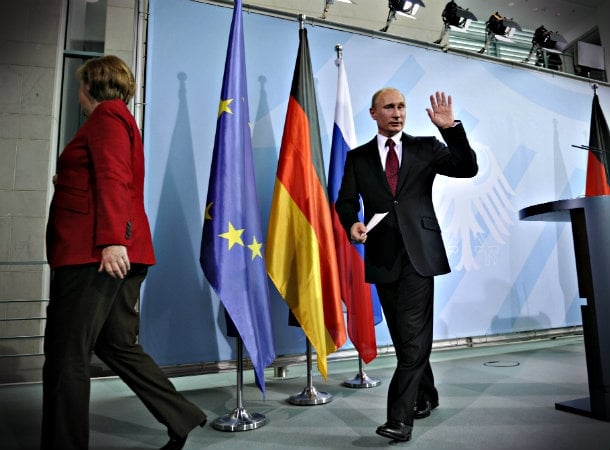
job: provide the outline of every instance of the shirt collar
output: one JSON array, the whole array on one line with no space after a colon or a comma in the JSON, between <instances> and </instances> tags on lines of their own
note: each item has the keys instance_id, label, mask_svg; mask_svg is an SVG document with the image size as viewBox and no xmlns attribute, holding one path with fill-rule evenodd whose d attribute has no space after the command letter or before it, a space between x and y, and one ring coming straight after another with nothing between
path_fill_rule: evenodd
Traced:
<instances>
[{"instance_id":1,"label":"shirt collar","mask_svg":"<svg viewBox=\"0 0 610 450\"><path fill-rule=\"evenodd\" d=\"M380 134L377 134L377 138L378 148L382 148L386 147L386 143L388 139L392 139L395 143L397 148L398 147L399 147L401 143L402 133L402 131L390 137L389 138Z\"/></svg>"}]
</instances>

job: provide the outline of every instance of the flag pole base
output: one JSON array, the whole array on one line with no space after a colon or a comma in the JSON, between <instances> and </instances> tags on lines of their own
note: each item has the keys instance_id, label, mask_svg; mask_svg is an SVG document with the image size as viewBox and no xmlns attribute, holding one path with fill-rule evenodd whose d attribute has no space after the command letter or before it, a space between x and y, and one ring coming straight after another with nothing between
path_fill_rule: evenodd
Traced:
<instances>
[{"instance_id":1,"label":"flag pole base","mask_svg":"<svg viewBox=\"0 0 610 450\"><path fill-rule=\"evenodd\" d=\"M295 405L316 405L328 403L333 399L332 395L328 393L318 391L314 386L307 386L300 394L296 394L289 397L288 402Z\"/></svg>"},{"instance_id":2,"label":"flag pole base","mask_svg":"<svg viewBox=\"0 0 610 450\"><path fill-rule=\"evenodd\" d=\"M347 380L342 383L344 387L355 388L370 388L375 387L381 384L381 380L376 378L370 377L364 372L358 372L354 378Z\"/></svg>"},{"instance_id":3,"label":"flag pole base","mask_svg":"<svg viewBox=\"0 0 610 450\"><path fill-rule=\"evenodd\" d=\"M264 415L257 413L250 414L243 408L235 408L233 412L220 417L214 420L211 425L215 429L221 431L228 431L232 432L239 431L245 431L259 428L263 426L268 422Z\"/></svg>"}]
</instances>

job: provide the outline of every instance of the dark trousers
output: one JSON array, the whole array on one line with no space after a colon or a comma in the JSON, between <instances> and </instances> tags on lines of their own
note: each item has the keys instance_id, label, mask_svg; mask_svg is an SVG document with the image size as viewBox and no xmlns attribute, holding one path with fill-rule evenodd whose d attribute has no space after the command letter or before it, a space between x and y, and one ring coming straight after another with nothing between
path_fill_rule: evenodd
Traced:
<instances>
[{"instance_id":1,"label":"dark trousers","mask_svg":"<svg viewBox=\"0 0 610 450\"><path fill-rule=\"evenodd\" d=\"M43 368L43 411L41 449L57 450L88 449L89 429L90 363L93 350L136 394L157 420L178 436L186 436L190 430L205 420L206 414L180 394L152 359L137 342L139 327L139 315L135 308L140 292L140 287L147 273L147 266L134 265L124 279L115 279L104 273L99 273L95 264L56 269L52 275L50 301L48 306L44 345L45 361Z\"/></svg>"},{"instance_id":2,"label":"dark trousers","mask_svg":"<svg viewBox=\"0 0 610 450\"><path fill-rule=\"evenodd\" d=\"M395 420L413 426L413 408L418 398L434 401L438 401L438 393L434 385L434 379L429 361L433 338L433 309L434 281L433 277L423 277L416 272L405 253L402 257L401 275L397 281L390 283L380 283L376 285L381 304L395 350L397 359L397 365L388 389L387 406L387 420Z\"/></svg>"}]
</instances>

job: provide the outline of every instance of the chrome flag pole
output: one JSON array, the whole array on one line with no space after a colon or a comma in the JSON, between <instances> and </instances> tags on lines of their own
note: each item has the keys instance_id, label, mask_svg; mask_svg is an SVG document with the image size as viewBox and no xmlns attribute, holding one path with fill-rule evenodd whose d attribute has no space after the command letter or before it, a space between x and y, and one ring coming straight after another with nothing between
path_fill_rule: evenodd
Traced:
<instances>
[{"instance_id":1,"label":"chrome flag pole","mask_svg":"<svg viewBox=\"0 0 610 450\"><path fill-rule=\"evenodd\" d=\"M268 422L264 415L257 413L250 413L243 407L243 343L241 337L237 336L237 407L230 413L215 419L211 425L215 429L221 431L245 431L259 428L263 426Z\"/></svg>"},{"instance_id":2,"label":"chrome flag pole","mask_svg":"<svg viewBox=\"0 0 610 450\"><path fill-rule=\"evenodd\" d=\"M381 380L373 377L369 377L365 372L363 368L363 361L359 356L359 370L355 377L351 379L343 381L343 386L351 388L370 388L375 387L381 384Z\"/></svg>"},{"instance_id":3,"label":"chrome flag pole","mask_svg":"<svg viewBox=\"0 0 610 450\"><path fill-rule=\"evenodd\" d=\"M307 346L306 350L307 362L307 385L301 393L290 396L288 400L291 404L302 406L308 406L329 403L333 398L331 394L319 391L313 386L312 363L312 350L310 341L307 338Z\"/></svg>"}]
</instances>

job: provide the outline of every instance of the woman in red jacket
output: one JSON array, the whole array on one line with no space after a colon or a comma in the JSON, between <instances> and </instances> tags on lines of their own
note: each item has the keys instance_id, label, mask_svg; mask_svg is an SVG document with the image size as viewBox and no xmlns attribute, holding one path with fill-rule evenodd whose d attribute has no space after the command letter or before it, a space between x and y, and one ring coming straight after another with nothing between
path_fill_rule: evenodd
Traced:
<instances>
[{"instance_id":1,"label":"woman in red jacket","mask_svg":"<svg viewBox=\"0 0 610 450\"><path fill-rule=\"evenodd\" d=\"M80 78L79 101L87 119L58 159L54 193L47 228L47 257L52 270L51 287L44 342L42 449L87 449L89 436L88 417L90 382L90 360L93 352L133 390L160 423L167 427L170 440L162 449L182 449L189 431L206 422L206 415L178 392L156 364L137 342L139 316L135 308L148 267L155 263L151 234L143 202L144 158L141 136L136 122L126 105L135 93L134 77L127 65L114 55L87 61L77 72Z\"/></svg>"}]
</instances>

